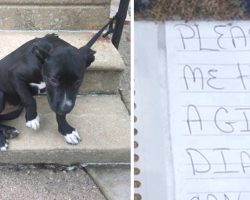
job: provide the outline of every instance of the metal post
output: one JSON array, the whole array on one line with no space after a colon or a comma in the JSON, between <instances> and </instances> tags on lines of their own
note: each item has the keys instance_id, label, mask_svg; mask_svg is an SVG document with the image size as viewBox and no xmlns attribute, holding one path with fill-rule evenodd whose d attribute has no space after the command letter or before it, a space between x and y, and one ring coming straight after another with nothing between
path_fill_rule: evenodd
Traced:
<instances>
[{"instance_id":1,"label":"metal post","mask_svg":"<svg viewBox=\"0 0 250 200\"><path fill-rule=\"evenodd\" d=\"M118 48L120 41L123 29L123 28L127 14L129 4L129 0L120 0L119 8L117 14L116 21L114 29L114 32L112 38L112 42L115 47Z\"/></svg>"}]
</instances>

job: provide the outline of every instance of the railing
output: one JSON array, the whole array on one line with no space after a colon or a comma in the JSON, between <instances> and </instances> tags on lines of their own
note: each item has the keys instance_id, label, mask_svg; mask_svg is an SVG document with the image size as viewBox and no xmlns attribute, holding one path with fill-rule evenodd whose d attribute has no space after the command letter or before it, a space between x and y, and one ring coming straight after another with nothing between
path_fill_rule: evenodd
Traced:
<instances>
[{"instance_id":1,"label":"railing","mask_svg":"<svg viewBox=\"0 0 250 200\"><path fill-rule=\"evenodd\" d=\"M126 18L129 5L129 0L120 0L119 8L117 13L116 14L115 22L115 26L113 31L112 42L115 47L118 48L119 46L120 41L124 25Z\"/></svg>"},{"instance_id":2,"label":"railing","mask_svg":"<svg viewBox=\"0 0 250 200\"><path fill-rule=\"evenodd\" d=\"M104 29L108 26L108 29L106 33L102 35L105 37L110 34L113 33L112 40L113 45L118 49L122 34L123 27L126 19L128 10L129 0L120 0L119 8L117 12L113 18L103 27L103 30L99 30L100 34L102 33ZM115 24L115 28L113 28L113 24ZM96 36L96 40L98 37L100 36Z\"/></svg>"}]
</instances>

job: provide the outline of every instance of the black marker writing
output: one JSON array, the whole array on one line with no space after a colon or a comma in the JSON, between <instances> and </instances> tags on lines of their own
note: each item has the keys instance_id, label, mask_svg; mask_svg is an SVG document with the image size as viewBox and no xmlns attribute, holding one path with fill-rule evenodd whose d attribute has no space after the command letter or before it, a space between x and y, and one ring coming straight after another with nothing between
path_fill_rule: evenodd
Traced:
<instances>
[{"instance_id":1,"label":"black marker writing","mask_svg":"<svg viewBox=\"0 0 250 200\"><path fill-rule=\"evenodd\" d=\"M214 122L217 128L221 131L225 133L230 133L234 132L234 127L231 125L236 122L230 122L228 121L222 123L225 124L226 124L227 129L220 124L219 125L219 121L218 119L219 115L223 112L227 114L228 114L228 110L226 108L222 107L221 107L217 109L214 117Z\"/></svg>"},{"instance_id":2,"label":"black marker writing","mask_svg":"<svg viewBox=\"0 0 250 200\"><path fill-rule=\"evenodd\" d=\"M244 78L249 77L246 75L243 76L240 65L238 62L237 66L239 74L240 75L236 78L239 78L242 84L244 90L246 90L247 89L244 81Z\"/></svg>"},{"instance_id":3,"label":"black marker writing","mask_svg":"<svg viewBox=\"0 0 250 200\"><path fill-rule=\"evenodd\" d=\"M218 200L216 196L213 194L208 194L207 196L207 200Z\"/></svg>"},{"instance_id":4,"label":"black marker writing","mask_svg":"<svg viewBox=\"0 0 250 200\"><path fill-rule=\"evenodd\" d=\"M199 47L200 51L218 51L218 49L214 49L208 48L203 47L202 42L202 38L200 32L199 26L196 24L195 25L197 32L199 44Z\"/></svg>"},{"instance_id":5,"label":"black marker writing","mask_svg":"<svg viewBox=\"0 0 250 200\"><path fill-rule=\"evenodd\" d=\"M186 47L186 42L184 41L192 39L195 37L195 32L193 28L189 25L185 24L177 24L176 27L179 26L182 28L178 29L181 37L183 48L185 51ZM186 31L184 35L183 31L183 27L185 27L186 30L188 30L190 31L188 32L192 34L188 34L186 33L187 31Z\"/></svg>"},{"instance_id":6,"label":"black marker writing","mask_svg":"<svg viewBox=\"0 0 250 200\"><path fill-rule=\"evenodd\" d=\"M209 74L211 78L208 78L207 83L207 85L213 89L220 90L224 89L224 87L218 87L217 85L217 87L211 83L212 79L213 81L217 79L218 78L214 75L213 74L213 73L217 73L219 71L216 69L210 69L209 71L208 69L208 74Z\"/></svg>"},{"instance_id":7,"label":"black marker writing","mask_svg":"<svg viewBox=\"0 0 250 200\"><path fill-rule=\"evenodd\" d=\"M198 123L200 129L202 132L202 121L198 110L196 106L194 105L188 105L187 110L187 126L188 124L189 133L192 134L191 122L192 123ZM192 116L195 115L195 118Z\"/></svg>"},{"instance_id":8,"label":"black marker writing","mask_svg":"<svg viewBox=\"0 0 250 200\"><path fill-rule=\"evenodd\" d=\"M217 44L220 49L226 49L222 46L221 41L224 35L220 30L222 29L220 28L224 28L227 26L225 25L217 25L213 27L215 28L214 29L215 33L219 34L219 37L217 39Z\"/></svg>"},{"instance_id":9,"label":"black marker writing","mask_svg":"<svg viewBox=\"0 0 250 200\"><path fill-rule=\"evenodd\" d=\"M230 32L232 40L232 41L234 48L236 48L236 44L235 40L238 39L242 39L243 43L246 48L247 44L246 36L242 28L238 26L233 26L232 28L231 26ZM239 33L240 31L240 35L237 35L236 29Z\"/></svg>"},{"instance_id":10,"label":"black marker writing","mask_svg":"<svg viewBox=\"0 0 250 200\"><path fill-rule=\"evenodd\" d=\"M183 68L183 75L185 83L186 89L189 90L189 86L187 78L187 74L191 74L191 76L194 84L195 82L196 84L197 78L197 73L199 78L200 76L200 79L201 89L204 89L204 79L203 74L200 68L196 67L193 70L189 65L185 65Z\"/></svg>"},{"instance_id":11,"label":"black marker writing","mask_svg":"<svg viewBox=\"0 0 250 200\"><path fill-rule=\"evenodd\" d=\"M240 155L241 160L241 164L243 172L246 173L246 169L249 168L250 168L250 156L248 152L244 151L242 151Z\"/></svg>"},{"instance_id":12,"label":"black marker writing","mask_svg":"<svg viewBox=\"0 0 250 200\"><path fill-rule=\"evenodd\" d=\"M198 150L193 148L190 148L186 149L186 151L190 159L191 164L192 168L192 171L194 176L198 173L206 173L210 171L211 169L211 165L207 158ZM196 165L197 163L195 159L195 158L200 161L201 159L204 163L204 164L200 170L198 167L200 165Z\"/></svg>"},{"instance_id":13,"label":"black marker writing","mask_svg":"<svg viewBox=\"0 0 250 200\"><path fill-rule=\"evenodd\" d=\"M221 155L221 158L223 166L224 167L223 170L219 171L215 171L214 173L216 174L217 173L238 173L238 171L228 170L228 166L225 158L225 152L223 151L228 151L231 149L223 148L217 148L219 149L214 149L214 151L219 151Z\"/></svg>"}]
</instances>

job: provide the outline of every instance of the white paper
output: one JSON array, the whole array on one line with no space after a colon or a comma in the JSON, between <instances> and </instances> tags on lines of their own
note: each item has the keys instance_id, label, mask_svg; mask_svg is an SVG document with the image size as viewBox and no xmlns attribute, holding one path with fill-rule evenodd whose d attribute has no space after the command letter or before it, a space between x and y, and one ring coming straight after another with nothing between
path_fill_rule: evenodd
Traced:
<instances>
[{"instance_id":1,"label":"white paper","mask_svg":"<svg viewBox=\"0 0 250 200\"><path fill-rule=\"evenodd\" d=\"M250 200L250 194L250 81L250 22L243 21L239 22L192 22L188 23L180 22L166 22L166 42L167 50L166 57L167 61L169 96L169 114L173 162L175 181L175 195L173 199L180 200Z\"/></svg>"},{"instance_id":2,"label":"white paper","mask_svg":"<svg viewBox=\"0 0 250 200\"><path fill-rule=\"evenodd\" d=\"M165 44L164 40L165 36L165 24L159 24L144 22L136 22L135 25L135 105L136 103L135 114L137 121L134 126L138 130L138 134L135 137L135 141L139 142L139 147L135 149L135 154L139 155L139 161L135 163L135 167L140 168L140 174L135 176L135 180L141 181L141 188L135 188L135 193L139 193L142 197L143 200L161 200L172 199L167 197L171 192L171 184L166 183L173 181L167 174L168 165L173 162L168 162L169 157L165 155L166 151L165 141L171 141L164 138L167 137L168 124L167 107L168 107L167 98L166 72L167 70L165 60Z\"/></svg>"}]
</instances>

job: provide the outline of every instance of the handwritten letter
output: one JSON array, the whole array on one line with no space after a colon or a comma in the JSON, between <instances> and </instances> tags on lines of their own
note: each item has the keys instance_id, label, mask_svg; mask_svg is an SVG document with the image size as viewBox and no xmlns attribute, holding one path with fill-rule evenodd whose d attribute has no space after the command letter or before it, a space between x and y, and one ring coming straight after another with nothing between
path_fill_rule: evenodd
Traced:
<instances>
[{"instance_id":1,"label":"handwritten letter","mask_svg":"<svg viewBox=\"0 0 250 200\"><path fill-rule=\"evenodd\" d=\"M194 22L190 23L178 22L166 24L166 38L167 54L166 58L167 62L168 72L170 122L175 178L175 200L250 200L250 22L235 22L231 23L223 22Z\"/></svg>"}]
</instances>

